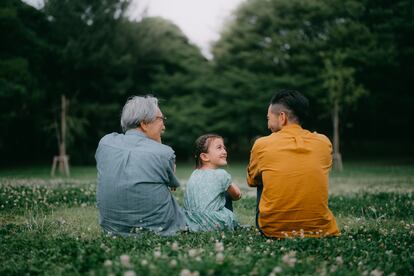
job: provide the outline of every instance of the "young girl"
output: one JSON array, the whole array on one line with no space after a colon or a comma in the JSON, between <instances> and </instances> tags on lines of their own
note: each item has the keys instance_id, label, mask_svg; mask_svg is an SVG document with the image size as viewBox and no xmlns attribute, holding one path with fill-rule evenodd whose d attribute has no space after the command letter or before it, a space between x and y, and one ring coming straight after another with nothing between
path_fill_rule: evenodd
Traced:
<instances>
[{"instance_id":1,"label":"young girl","mask_svg":"<svg viewBox=\"0 0 414 276\"><path fill-rule=\"evenodd\" d=\"M238 223L231 207L231 200L239 200L241 197L240 189L235 184L231 183L231 176L224 170L218 168L227 165L227 153L221 136L213 134L201 135L196 141L195 148L196 170L194 170L188 181L185 194L184 205L187 223L190 231L206 231L226 229L233 230Z\"/></svg>"}]
</instances>

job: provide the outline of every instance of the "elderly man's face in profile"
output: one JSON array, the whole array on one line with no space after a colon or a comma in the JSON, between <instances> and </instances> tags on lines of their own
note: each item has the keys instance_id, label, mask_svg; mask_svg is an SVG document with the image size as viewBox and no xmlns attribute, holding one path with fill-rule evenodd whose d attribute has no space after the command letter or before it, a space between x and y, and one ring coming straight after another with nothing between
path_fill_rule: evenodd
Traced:
<instances>
[{"instance_id":1,"label":"elderly man's face in profile","mask_svg":"<svg viewBox=\"0 0 414 276\"><path fill-rule=\"evenodd\" d=\"M161 136L165 130L164 119L165 118L159 108L157 108L157 112L155 120L151 122L146 124L144 131L145 133L149 138L159 142L161 142Z\"/></svg>"}]
</instances>

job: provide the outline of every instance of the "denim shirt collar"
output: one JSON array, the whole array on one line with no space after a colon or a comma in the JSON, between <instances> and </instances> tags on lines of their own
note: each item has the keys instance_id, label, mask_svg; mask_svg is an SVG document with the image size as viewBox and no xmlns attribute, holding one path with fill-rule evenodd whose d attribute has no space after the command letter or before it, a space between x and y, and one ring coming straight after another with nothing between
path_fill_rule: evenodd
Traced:
<instances>
[{"instance_id":1,"label":"denim shirt collar","mask_svg":"<svg viewBox=\"0 0 414 276\"><path fill-rule=\"evenodd\" d=\"M147 135L141 131L137 129L130 129L126 131L125 134L126 135L132 135L144 138L148 138L149 139Z\"/></svg>"}]
</instances>

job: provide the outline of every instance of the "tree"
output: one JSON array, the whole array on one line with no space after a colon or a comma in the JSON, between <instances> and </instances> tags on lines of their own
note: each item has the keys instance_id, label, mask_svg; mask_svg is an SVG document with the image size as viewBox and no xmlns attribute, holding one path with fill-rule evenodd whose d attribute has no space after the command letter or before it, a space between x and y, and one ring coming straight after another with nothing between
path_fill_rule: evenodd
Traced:
<instances>
[{"instance_id":1,"label":"tree","mask_svg":"<svg viewBox=\"0 0 414 276\"><path fill-rule=\"evenodd\" d=\"M44 150L37 145L49 140L44 130L45 116L43 112L43 104L47 98L47 77L44 73L48 69L45 61L51 52L45 33L49 30L48 22L43 14L30 6L15 0L5 0L0 3L0 27L3 43L0 43L0 107L2 111L0 117L0 126L2 130L0 138L0 148L1 162L9 165L19 160L23 161L36 159ZM30 132L30 139L27 138Z\"/></svg>"},{"instance_id":2,"label":"tree","mask_svg":"<svg viewBox=\"0 0 414 276\"><path fill-rule=\"evenodd\" d=\"M87 162L93 160L93 153L99 138L109 130L118 129L118 121L113 119L119 111L121 104L119 99L125 97L128 87L128 68L131 62L129 53L127 49L128 45L124 36L124 15L130 1L114 0L104 1L96 0L92 1L72 0L66 1L50 0L45 3L43 10L49 20L52 30L49 41L53 44L57 59L50 62L54 69L49 76L52 83L50 90L54 92L51 96L55 106L59 102L62 94L66 94L71 103L71 107L68 117L68 148L78 148L70 154L77 162ZM51 113L50 119L54 118Z\"/></svg>"},{"instance_id":3,"label":"tree","mask_svg":"<svg viewBox=\"0 0 414 276\"><path fill-rule=\"evenodd\" d=\"M355 69L351 67L345 67L344 62L345 56L339 52L335 52L334 57L332 59L325 59L325 63L324 86L328 92L328 96L325 100L328 107L331 111L331 115L333 126L333 156L334 168L340 171L343 169L341 153L340 152L340 136L339 132L340 114L342 109L353 104L358 101L360 97L367 93L362 86L355 83L354 75Z\"/></svg>"},{"instance_id":4,"label":"tree","mask_svg":"<svg viewBox=\"0 0 414 276\"><path fill-rule=\"evenodd\" d=\"M336 52L342 53L347 57L343 64L338 64L343 69L337 69L337 64L333 63L335 70L358 87L361 71L378 51L375 51L379 45L369 28L362 23L360 19L366 12L363 2L352 0L340 1L310 0L275 0L265 1L252 0L244 2L235 13L234 20L229 22L215 46L213 51L216 64L216 71L224 75L228 72L240 71L245 73L226 80L231 88L234 96L241 97L247 93L245 87L236 83L248 82L251 90L256 91L246 98L266 106L272 94L276 91L283 88L289 88L301 91L311 100L314 114L332 114L332 104L327 108L326 102L332 95L326 88L326 79L327 61L336 62L332 58ZM323 132L330 128L323 116L313 116L308 123L310 128L318 127ZM250 137L265 134L256 127L261 121L251 120L239 125L239 129L256 129L256 133L249 133ZM255 114L260 111L258 105L247 114ZM349 93L349 88L343 88L341 93ZM357 97L352 97L355 105ZM246 75L257 76L247 78ZM243 134L243 130L239 130L239 134Z\"/></svg>"}]
</instances>

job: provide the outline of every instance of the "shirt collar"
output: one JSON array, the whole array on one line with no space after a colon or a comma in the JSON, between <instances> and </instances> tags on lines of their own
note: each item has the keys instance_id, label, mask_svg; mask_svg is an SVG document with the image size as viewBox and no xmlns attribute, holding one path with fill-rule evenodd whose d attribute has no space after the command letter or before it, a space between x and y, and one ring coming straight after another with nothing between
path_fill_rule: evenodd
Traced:
<instances>
[{"instance_id":1,"label":"shirt collar","mask_svg":"<svg viewBox=\"0 0 414 276\"><path fill-rule=\"evenodd\" d=\"M287 125L282 128L282 130L287 129L285 130L294 129L302 129L302 127L298 124L293 123L288 125Z\"/></svg>"},{"instance_id":2,"label":"shirt collar","mask_svg":"<svg viewBox=\"0 0 414 276\"><path fill-rule=\"evenodd\" d=\"M285 132L290 133L298 133L296 132L300 131L304 129L298 124L291 124L284 126L280 131L280 132L285 133Z\"/></svg>"},{"instance_id":3,"label":"shirt collar","mask_svg":"<svg viewBox=\"0 0 414 276\"><path fill-rule=\"evenodd\" d=\"M138 129L130 129L126 131L125 134L126 135L132 135L145 138L149 138L144 134L146 133L144 133Z\"/></svg>"}]
</instances>

